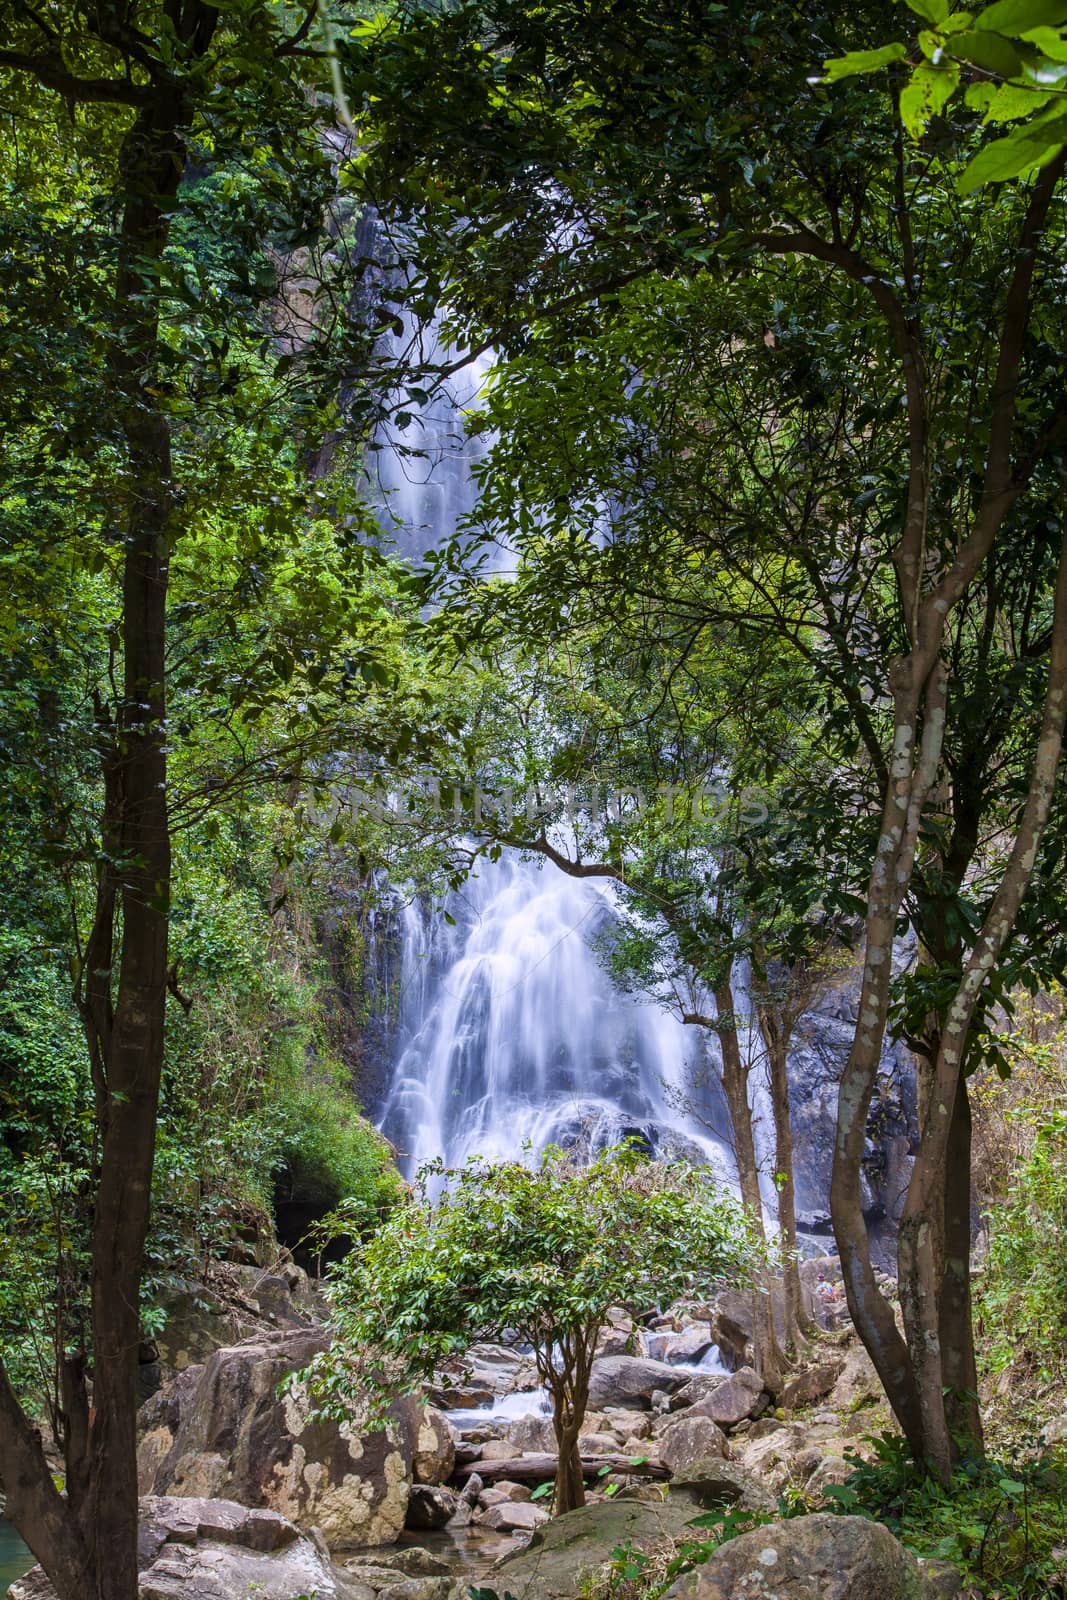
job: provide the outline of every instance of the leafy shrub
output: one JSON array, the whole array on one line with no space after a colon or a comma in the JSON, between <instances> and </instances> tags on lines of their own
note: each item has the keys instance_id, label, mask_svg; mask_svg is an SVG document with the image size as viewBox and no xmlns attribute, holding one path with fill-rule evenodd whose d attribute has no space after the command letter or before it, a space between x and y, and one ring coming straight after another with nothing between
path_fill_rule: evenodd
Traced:
<instances>
[{"instance_id":1,"label":"leafy shrub","mask_svg":"<svg viewBox=\"0 0 1067 1600\"><path fill-rule=\"evenodd\" d=\"M447 1173L440 1162L425 1168L413 1199L395 1210L375 1235L336 1266L332 1286L336 1340L309 1374L316 1397L339 1415L352 1388L370 1393L378 1413L400 1392L409 1392L478 1339L500 1338L509 1329L532 1348L538 1374L551 1394L560 1461L556 1490L557 1511L583 1503L582 1472L578 1440L586 1407L597 1334L610 1306L623 1302L655 1305L695 1286L705 1293L715 1282L749 1276L758 1256L740 1205L701 1168L645 1161L629 1148L613 1149L584 1166L552 1146L532 1163L474 1161Z\"/></svg>"},{"instance_id":2,"label":"leafy shrub","mask_svg":"<svg viewBox=\"0 0 1067 1600\"><path fill-rule=\"evenodd\" d=\"M1062 1366L1067 1338L1067 1126L1067 1105L1062 1102L1049 1106L1020 1106L1013 1115L1033 1129L1029 1153L1017 1168L1006 1194L988 1213L990 1244L978 1298L978 1311L986 1335L985 1347L993 1369L999 1372L1010 1365L1029 1364L1043 1377L1054 1377Z\"/></svg>"},{"instance_id":3,"label":"leafy shrub","mask_svg":"<svg viewBox=\"0 0 1067 1600\"><path fill-rule=\"evenodd\" d=\"M846 1484L825 1491L834 1508L843 1514L865 1514L887 1526L915 1555L951 1561L984 1600L1060 1600L1067 1595L1067 1452L1047 1452L1039 1456L963 1460L948 1488L926 1475L913 1463L903 1438L886 1433L873 1440L877 1455L872 1464L853 1456L854 1469Z\"/></svg>"}]
</instances>

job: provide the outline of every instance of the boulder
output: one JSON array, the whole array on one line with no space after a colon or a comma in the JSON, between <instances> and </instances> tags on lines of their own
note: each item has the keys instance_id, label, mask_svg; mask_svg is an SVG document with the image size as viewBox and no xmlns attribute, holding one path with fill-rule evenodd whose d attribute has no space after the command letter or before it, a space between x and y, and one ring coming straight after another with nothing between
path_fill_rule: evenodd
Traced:
<instances>
[{"instance_id":1,"label":"boulder","mask_svg":"<svg viewBox=\"0 0 1067 1600\"><path fill-rule=\"evenodd\" d=\"M452 1570L449 1565L426 1549L418 1546L410 1546L391 1551L375 1552L375 1567L406 1577L433 1577L448 1576Z\"/></svg>"},{"instance_id":2,"label":"boulder","mask_svg":"<svg viewBox=\"0 0 1067 1600\"><path fill-rule=\"evenodd\" d=\"M629 1354L633 1343L633 1333L614 1326L602 1329L598 1337L596 1347L596 1355L600 1357Z\"/></svg>"},{"instance_id":3,"label":"boulder","mask_svg":"<svg viewBox=\"0 0 1067 1600\"><path fill-rule=\"evenodd\" d=\"M807 1430L797 1425L781 1428L764 1437L732 1446L734 1454L745 1470L757 1478L769 1491L776 1494L793 1480L795 1458L811 1442Z\"/></svg>"},{"instance_id":4,"label":"boulder","mask_svg":"<svg viewBox=\"0 0 1067 1600\"><path fill-rule=\"evenodd\" d=\"M836 1411L852 1411L881 1400L884 1392L873 1363L862 1346L858 1345L848 1352L841 1371L830 1394L830 1403Z\"/></svg>"},{"instance_id":5,"label":"boulder","mask_svg":"<svg viewBox=\"0 0 1067 1600\"><path fill-rule=\"evenodd\" d=\"M845 1365L844 1357L809 1368L793 1377L785 1384L778 1397L778 1405L787 1411L809 1406L826 1397L831 1392Z\"/></svg>"},{"instance_id":6,"label":"boulder","mask_svg":"<svg viewBox=\"0 0 1067 1600\"><path fill-rule=\"evenodd\" d=\"M345 1562L340 1569L349 1583L372 1593L377 1593L385 1588L394 1586L403 1579L405 1573L380 1565L377 1560L371 1565L357 1561Z\"/></svg>"},{"instance_id":7,"label":"boulder","mask_svg":"<svg viewBox=\"0 0 1067 1600\"><path fill-rule=\"evenodd\" d=\"M641 1439L649 1437L651 1432L651 1419L647 1412L608 1407L603 1415L611 1430L624 1439L636 1438Z\"/></svg>"},{"instance_id":8,"label":"boulder","mask_svg":"<svg viewBox=\"0 0 1067 1600\"><path fill-rule=\"evenodd\" d=\"M532 1531L549 1521L549 1513L540 1506L529 1502L516 1502L509 1501L489 1507L481 1517L482 1525L495 1530L509 1532L521 1532Z\"/></svg>"},{"instance_id":9,"label":"boulder","mask_svg":"<svg viewBox=\"0 0 1067 1600\"><path fill-rule=\"evenodd\" d=\"M502 1500L514 1502L525 1502L531 1499L532 1492L528 1486L514 1481L503 1479L495 1484L493 1492L501 1496Z\"/></svg>"},{"instance_id":10,"label":"boulder","mask_svg":"<svg viewBox=\"0 0 1067 1600\"><path fill-rule=\"evenodd\" d=\"M691 1501L680 1499L676 1505L658 1498L655 1503L629 1498L626 1490L618 1497L589 1504L549 1521L537 1529L527 1545L499 1559L492 1574L492 1587L501 1595L511 1595L516 1600L574 1600L583 1577L608 1560L615 1549L630 1543L642 1548L682 1536L687 1524L696 1513Z\"/></svg>"},{"instance_id":11,"label":"boulder","mask_svg":"<svg viewBox=\"0 0 1067 1600\"><path fill-rule=\"evenodd\" d=\"M508 1439L494 1439L486 1442L481 1448L478 1459L487 1462L498 1460L508 1460L516 1454L514 1445ZM553 1435L553 1449L555 1443Z\"/></svg>"},{"instance_id":12,"label":"boulder","mask_svg":"<svg viewBox=\"0 0 1067 1600\"><path fill-rule=\"evenodd\" d=\"M612 1433L605 1433L592 1432L580 1434L579 1445L582 1454L599 1455L611 1455L618 1452L620 1447L620 1440Z\"/></svg>"},{"instance_id":13,"label":"boulder","mask_svg":"<svg viewBox=\"0 0 1067 1600\"><path fill-rule=\"evenodd\" d=\"M685 1409L694 1405L705 1398L726 1381L728 1374L720 1373L701 1373L692 1375L682 1388L678 1390L670 1397L669 1408L673 1411Z\"/></svg>"},{"instance_id":14,"label":"boulder","mask_svg":"<svg viewBox=\"0 0 1067 1600\"><path fill-rule=\"evenodd\" d=\"M452 1490L445 1487L425 1484L416 1484L411 1487L405 1523L406 1528L417 1530L434 1530L444 1527L454 1516L460 1503L458 1495Z\"/></svg>"},{"instance_id":15,"label":"boulder","mask_svg":"<svg viewBox=\"0 0 1067 1600\"><path fill-rule=\"evenodd\" d=\"M182 1396L170 1448L163 1454L157 1428L148 1431L140 1460L142 1487L158 1495L235 1499L244 1505L269 1507L306 1529L317 1525L330 1543L341 1547L388 1544L397 1538L404 1526L418 1425L418 1404L405 1399L392 1407L385 1428L364 1432L355 1409L350 1423L310 1421L311 1403L302 1386L278 1396L279 1383L326 1347L325 1330L308 1328L270 1334L213 1352Z\"/></svg>"},{"instance_id":16,"label":"boulder","mask_svg":"<svg viewBox=\"0 0 1067 1600\"><path fill-rule=\"evenodd\" d=\"M755 1417L766 1407L767 1399L762 1381L752 1368L742 1367L711 1390L691 1410L711 1420L724 1428L728 1428L747 1418Z\"/></svg>"},{"instance_id":17,"label":"boulder","mask_svg":"<svg viewBox=\"0 0 1067 1600\"><path fill-rule=\"evenodd\" d=\"M302 1535L294 1523L272 1511L209 1498L146 1497L142 1500L139 1545L139 1600L233 1600L254 1593L258 1600L304 1600L312 1594L319 1600L360 1600L346 1578L332 1568L323 1540ZM55 1600L54 1592L38 1567L8 1590L11 1600Z\"/></svg>"},{"instance_id":18,"label":"boulder","mask_svg":"<svg viewBox=\"0 0 1067 1600\"><path fill-rule=\"evenodd\" d=\"M449 1577L423 1577L400 1578L381 1591L381 1595L389 1600L447 1600L453 1587L453 1580Z\"/></svg>"},{"instance_id":19,"label":"boulder","mask_svg":"<svg viewBox=\"0 0 1067 1600\"><path fill-rule=\"evenodd\" d=\"M507 1429L506 1436L512 1454L553 1452L556 1448L556 1439L551 1417L530 1415L516 1419Z\"/></svg>"},{"instance_id":20,"label":"boulder","mask_svg":"<svg viewBox=\"0 0 1067 1600\"><path fill-rule=\"evenodd\" d=\"M690 1415L674 1418L658 1437L656 1453L676 1478L686 1476L688 1468L708 1457L717 1456L724 1457L729 1453L725 1435L711 1418Z\"/></svg>"},{"instance_id":21,"label":"boulder","mask_svg":"<svg viewBox=\"0 0 1067 1600\"><path fill-rule=\"evenodd\" d=\"M855 1468L840 1456L833 1454L824 1454L805 1483L805 1494L816 1504L825 1503L823 1492L828 1486L845 1484Z\"/></svg>"},{"instance_id":22,"label":"boulder","mask_svg":"<svg viewBox=\"0 0 1067 1600\"><path fill-rule=\"evenodd\" d=\"M449 1365L440 1376L441 1383L448 1389L472 1389L483 1392L488 1390L490 1400L495 1397L536 1387L538 1380L535 1366L531 1357L502 1344L485 1342L471 1345L461 1359Z\"/></svg>"},{"instance_id":23,"label":"boulder","mask_svg":"<svg viewBox=\"0 0 1067 1600\"><path fill-rule=\"evenodd\" d=\"M724 1543L707 1562L677 1581L666 1593L670 1600L800 1600L933 1600L938 1591L915 1559L886 1528L865 1518L817 1514L762 1527Z\"/></svg>"},{"instance_id":24,"label":"boulder","mask_svg":"<svg viewBox=\"0 0 1067 1600\"><path fill-rule=\"evenodd\" d=\"M1042 1430L1042 1438L1046 1446L1055 1446L1067 1444L1067 1413L1063 1413L1046 1423Z\"/></svg>"},{"instance_id":25,"label":"boulder","mask_svg":"<svg viewBox=\"0 0 1067 1600\"><path fill-rule=\"evenodd\" d=\"M714 1343L712 1336L710 1324L694 1323L669 1340L663 1358L670 1364L695 1364L700 1362L713 1347Z\"/></svg>"},{"instance_id":26,"label":"boulder","mask_svg":"<svg viewBox=\"0 0 1067 1600\"><path fill-rule=\"evenodd\" d=\"M474 1410L490 1405L496 1396L494 1390L483 1385L444 1381L434 1385L429 1392L429 1397L434 1406L451 1411Z\"/></svg>"},{"instance_id":27,"label":"boulder","mask_svg":"<svg viewBox=\"0 0 1067 1600\"><path fill-rule=\"evenodd\" d=\"M743 1366L752 1359L752 1294L742 1294L740 1290L724 1290L715 1301L712 1314L712 1340L723 1353L726 1366ZM771 1289L771 1307L779 1341L785 1342L785 1313L781 1287Z\"/></svg>"},{"instance_id":28,"label":"boulder","mask_svg":"<svg viewBox=\"0 0 1067 1600\"><path fill-rule=\"evenodd\" d=\"M724 1506L737 1505L746 1510L773 1512L777 1509L777 1502L755 1477L737 1463L713 1454L690 1464L671 1485L670 1495L674 1501L684 1498L694 1502L694 1513Z\"/></svg>"},{"instance_id":29,"label":"boulder","mask_svg":"<svg viewBox=\"0 0 1067 1600\"><path fill-rule=\"evenodd\" d=\"M421 1413L412 1465L414 1481L419 1484L444 1485L454 1472L456 1454L456 1433L446 1416L434 1407L426 1406Z\"/></svg>"},{"instance_id":30,"label":"boulder","mask_svg":"<svg viewBox=\"0 0 1067 1600\"><path fill-rule=\"evenodd\" d=\"M594 1361L590 1380L589 1401L591 1407L598 1410L606 1406L631 1407L650 1409L654 1392L659 1390L671 1395L688 1382L688 1376L667 1364L631 1356L611 1356Z\"/></svg>"}]
</instances>

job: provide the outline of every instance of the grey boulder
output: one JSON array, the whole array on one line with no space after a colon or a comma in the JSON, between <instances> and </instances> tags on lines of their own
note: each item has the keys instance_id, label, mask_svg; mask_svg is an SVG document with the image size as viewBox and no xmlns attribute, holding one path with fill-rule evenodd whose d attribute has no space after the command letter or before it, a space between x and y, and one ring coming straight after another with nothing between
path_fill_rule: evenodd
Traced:
<instances>
[{"instance_id":1,"label":"grey boulder","mask_svg":"<svg viewBox=\"0 0 1067 1600\"><path fill-rule=\"evenodd\" d=\"M771 1524L726 1542L706 1563L674 1584L667 1592L668 1600L787 1600L932 1600L945 1593L941 1579L925 1573L917 1560L883 1526L864 1518L818 1514Z\"/></svg>"},{"instance_id":2,"label":"grey boulder","mask_svg":"<svg viewBox=\"0 0 1067 1600\"><path fill-rule=\"evenodd\" d=\"M610 1356L595 1361L592 1368L589 1393L589 1407L598 1411L608 1406L650 1409L653 1395L657 1390L672 1394L687 1383L690 1375L666 1363L630 1356Z\"/></svg>"},{"instance_id":3,"label":"grey boulder","mask_svg":"<svg viewBox=\"0 0 1067 1600\"><path fill-rule=\"evenodd\" d=\"M146 1497L140 1504L139 1553L139 1600L243 1600L254 1593L258 1600L304 1600L313 1594L316 1600L359 1600L345 1578L333 1569L322 1535L304 1536L292 1522L272 1511L209 1498ZM8 1590L11 1600L55 1600L54 1592L38 1567Z\"/></svg>"},{"instance_id":4,"label":"grey boulder","mask_svg":"<svg viewBox=\"0 0 1067 1600\"><path fill-rule=\"evenodd\" d=\"M343 1423L315 1420L307 1391L301 1384L279 1395L279 1385L326 1347L327 1335L321 1328L306 1328L264 1335L214 1352L203 1365L179 1377L171 1400L165 1391L151 1403L139 1454L139 1477L143 1494L235 1500L246 1506L271 1508L305 1529L317 1525L332 1545L347 1546L378 1545L393 1542L404 1528L420 1409L412 1399L395 1403L384 1429L369 1430L361 1421L357 1405Z\"/></svg>"}]
</instances>

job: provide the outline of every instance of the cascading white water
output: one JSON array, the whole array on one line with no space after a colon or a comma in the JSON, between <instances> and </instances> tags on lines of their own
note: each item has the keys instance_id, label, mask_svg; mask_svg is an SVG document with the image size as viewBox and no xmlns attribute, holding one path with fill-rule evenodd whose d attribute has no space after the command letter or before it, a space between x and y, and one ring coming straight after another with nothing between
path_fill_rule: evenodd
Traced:
<instances>
[{"instance_id":1,"label":"cascading white water","mask_svg":"<svg viewBox=\"0 0 1067 1600\"><path fill-rule=\"evenodd\" d=\"M401 994L393 1058L376 1120L396 1148L407 1176L433 1157L454 1166L473 1154L510 1157L554 1143L584 1142L596 1148L634 1134L660 1151L684 1146L732 1177L733 1163L725 1144L706 1125L718 1126L714 1111L704 1107L701 1126L677 1108L684 1094L687 1062L709 1044L656 1006L618 994L598 962L588 938L611 923L612 891L605 885L571 879L552 864L510 855L497 862L481 861L473 878L437 913L415 901L402 913ZM376 437L374 460L384 530L402 554L415 559L451 538L477 501L471 468L489 442L469 435L463 422L489 371L488 356L472 362L416 408L404 430L384 425ZM401 340L422 337L426 359L447 363L450 355L436 325L421 336L406 328ZM499 573L508 563L508 552L496 552L487 565Z\"/></svg>"},{"instance_id":2,"label":"cascading white water","mask_svg":"<svg viewBox=\"0 0 1067 1600\"><path fill-rule=\"evenodd\" d=\"M568 877L554 866L510 857L480 863L475 877L448 902L453 924L414 903L403 912L402 989L396 1058L379 1121L409 1173L433 1157L455 1166L471 1155L517 1156L527 1144L538 1152L550 1143L604 1145L634 1135L660 1150L685 1147L729 1172L730 1164L721 1141L680 1112L676 1102L684 1093L687 1064L705 1042L662 1010L615 992L588 942L612 917L610 890Z\"/></svg>"}]
</instances>

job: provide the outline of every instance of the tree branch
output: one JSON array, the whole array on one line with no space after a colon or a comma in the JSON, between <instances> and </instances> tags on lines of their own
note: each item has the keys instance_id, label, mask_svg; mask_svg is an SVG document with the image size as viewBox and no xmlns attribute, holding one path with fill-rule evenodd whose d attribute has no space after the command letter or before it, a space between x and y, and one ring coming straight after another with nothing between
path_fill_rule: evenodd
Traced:
<instances>
[{"instance_id":1,"label":"tree branch","mask_svg":"<svg viewBox=\"0 0 1067 1600\"><path fill-rule=\"evenodd\" d=\"M140 87L126 80L105 78L97 79L83 79L69 72L59 56L47 55L28 55L21 52L0 49L0 65L32 74L44 87L54 90L69 100L88 102L123 104L135 107L142 107L150 103L153 91L149 86Z\"/></svg>"}]
</instances>

